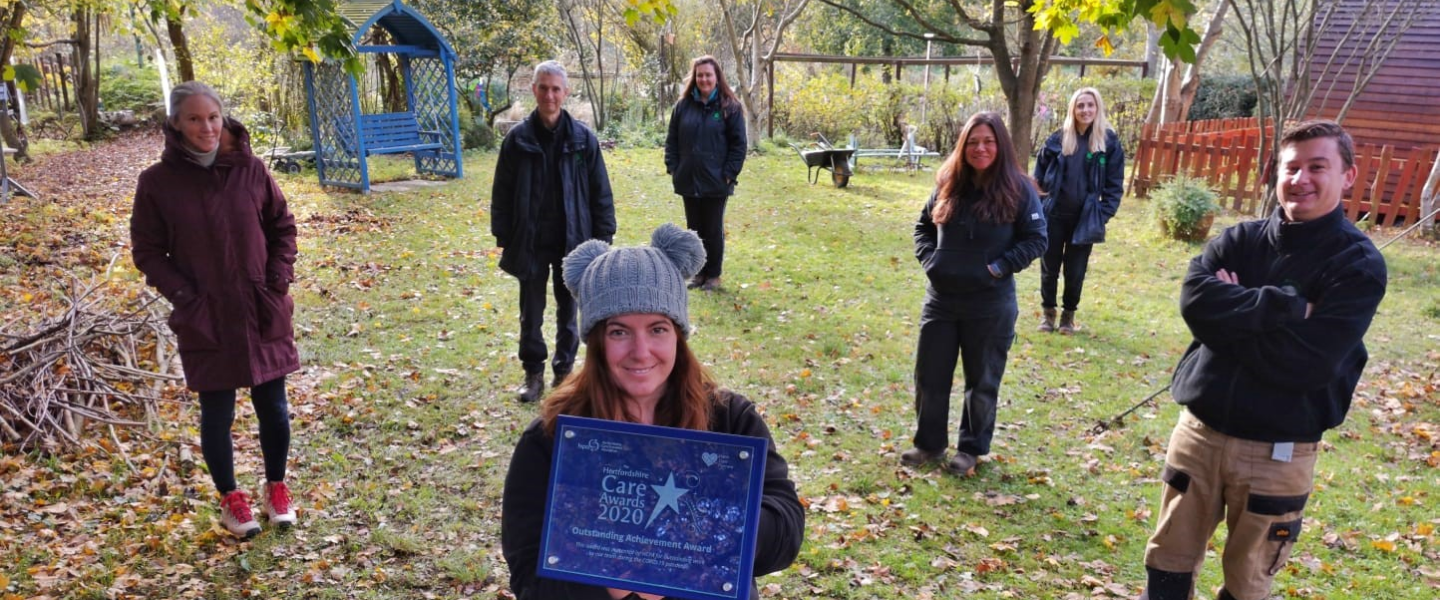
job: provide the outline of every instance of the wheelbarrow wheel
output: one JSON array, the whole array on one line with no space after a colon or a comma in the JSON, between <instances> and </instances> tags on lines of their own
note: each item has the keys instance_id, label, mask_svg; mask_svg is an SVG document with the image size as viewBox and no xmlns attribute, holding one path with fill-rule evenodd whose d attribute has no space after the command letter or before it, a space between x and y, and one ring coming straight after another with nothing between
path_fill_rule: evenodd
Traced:
<instances>
[{"instance_id":1,"label":"wheelbarrow wheel","mask_svg":"<svg viewBox=\"0 0 1440 600\"><path fill-rule=\"evenodd\" d=\"M832 181L835 187L840 188L844 188L848 186L850 175L843 173L832 173Z\"/></svg>"}]
</instances>

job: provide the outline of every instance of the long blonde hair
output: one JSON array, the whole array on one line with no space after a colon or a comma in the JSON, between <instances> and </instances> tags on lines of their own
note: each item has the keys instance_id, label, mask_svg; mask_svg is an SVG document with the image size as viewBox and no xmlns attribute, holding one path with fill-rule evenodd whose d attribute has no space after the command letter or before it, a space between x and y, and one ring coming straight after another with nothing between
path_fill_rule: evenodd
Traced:
<instances>
[{"instance_id":1,"label":"long blonde hair","mask_svg":"<svg viewBox=\"0 0 1440 600\"><path fill-rule=\"evenodd\" d=\"M1076 128L1075 111L1077 103L1082 96L1088 94L1092 96L1096 105L1096 116L1090 127L1089 147L1088 151L1094 153L1103 153L1106 149L1106 132L1111 129L1106 116L1105 106L1099 91L1092 87L1086 87L1076 90L1071 96L1062 129L1062 154L1067 156L1075 153L1078 145L1078 133Z\"/></svg>"}]
</instances>

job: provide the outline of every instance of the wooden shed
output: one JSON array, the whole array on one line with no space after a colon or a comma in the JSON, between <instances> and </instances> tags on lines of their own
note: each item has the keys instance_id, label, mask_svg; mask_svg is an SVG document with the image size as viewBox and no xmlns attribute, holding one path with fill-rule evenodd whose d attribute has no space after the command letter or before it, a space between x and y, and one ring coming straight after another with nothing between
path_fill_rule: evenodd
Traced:
<instances>
[{"instance_id":1,"label":"wooden shed","mask_svg":"<svg viewBox=\"0 0 1440 600\"><path fill-rule=\"evenodd\" d=\"M1440 145L1440 57L1440 6L1426 0L1421 3L1415 22L1399 41L1392 52L1346 114L1343 123L1358 144L1393 145L1398 149ZM1314 117L1333 118L1344 104L1354 85L1357 69L1354 65L1346 69L1330 68L1334 75L1321 77L1326 63L1360 13L1361 0L1341 0L1334 21L1326 27L1310 67L1312 83L1318 88L1309 112ZM1337 64L1353 53L1363 56L1363 42L1352 41L1355 50L1344 49L1337 57ZM1397 0L1379 0L1380 8L1371 12L1388 12ZM1362 29L1373 30L1374 25L1366 26L1362 21ZM1367 42L1370 35L1357 36Z\"/></svg>"}]
</instances>

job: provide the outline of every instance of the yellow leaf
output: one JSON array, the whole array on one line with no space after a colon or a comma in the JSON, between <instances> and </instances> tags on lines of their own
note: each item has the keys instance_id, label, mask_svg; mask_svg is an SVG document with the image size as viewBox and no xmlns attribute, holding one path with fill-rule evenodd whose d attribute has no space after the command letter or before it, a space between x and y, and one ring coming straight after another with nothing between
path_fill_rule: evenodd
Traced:
<instances>
[{"instance_id":1,"label":"yellow leaf","mask_svg":"<svg viewBox=\"0 0 1440 600\"><path fill-rule=\"evenodd\" d=\"M1434 526L1428 523L1418 523L1415 529L1417 535L1428 537L1434 532Z\"/></svg>"},{"instance_id":2,"label":"yellow leaf","mask_svg":"<svg viewBox=\"0 0 1440 600\"><path fill-rule=\"evenodd\" d=\"M3 573L0 573L0 588L4 588L9 586L10 582L9 577Z\"/></svg>"},{"instance_id":3,"label":"yellow leaf","mask_svg":"<svg viewBox=\"0 0 1440 600\"><path fill-rule=\"evenodd\" d=\"M317 63L321 62L320 58L313 48L314 47L307 47L302 49L302 53L313 63Z\"/></svg>"},{"instance_id":4,"label":"yellow leaf","mask_svg":"<svg viewBox=\"0 0 1440 600\"><path fill-rule=\"evenodd\" d=\"M1383 552L1392 553L1396 551L1396 546L1394 542L1386 540L1376 540L1371 542L1372 547Z\"/></svg>"},{"instance_id":5,"label":"yellow leaf","mask_svg":"<svg viewBox=\"0 0 1440 600\"><path fill-rule=\"evenodd\" d=\"M1108 36L1102 36L1096 41L1095 46L1100 49L1101 49L1105 56L1109 57L1113 54L1114 48Z\"/></svg>"},{"instance_id":6,"label":"yellow leaf","mask_svg":"<svg viewBox=\"0 0 1440 600\"><path fill-rule=\"evenodd\" d=\"M810 369L806 368L801 371L800 376L802 378L809 378L812 374Z\"/></svg>"}]
</instances>

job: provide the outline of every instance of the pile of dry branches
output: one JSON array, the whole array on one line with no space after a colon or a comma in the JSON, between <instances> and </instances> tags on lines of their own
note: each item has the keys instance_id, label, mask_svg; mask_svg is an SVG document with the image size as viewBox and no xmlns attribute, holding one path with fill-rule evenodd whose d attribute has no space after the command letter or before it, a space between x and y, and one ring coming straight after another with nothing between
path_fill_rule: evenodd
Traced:
<instances>
[{"instance_id":1,"label":"pile of dry branches","mask_svg":"<svg viewBox=\"0 0 1440 600\"><path fill-rule=\"evenodd\" d=\"M119 449L115 426L143 426L156 415L157 402L165 388L184 379L174 371L174 340L163 320L166 307L157 294L135 282L113 282L104 276L88 283L73 280L60 297L64 304L48 316L37 314L8 315L0 325L0 442L27 448L39 447L50 449L81 443L87 421L104 425Z\"/></svg>"}]
</instances>

